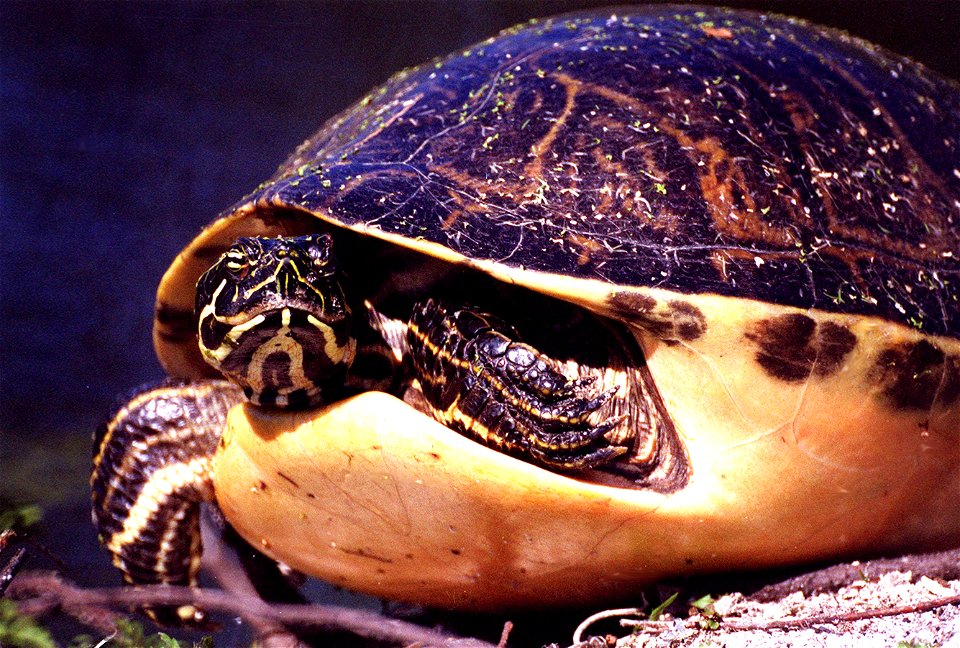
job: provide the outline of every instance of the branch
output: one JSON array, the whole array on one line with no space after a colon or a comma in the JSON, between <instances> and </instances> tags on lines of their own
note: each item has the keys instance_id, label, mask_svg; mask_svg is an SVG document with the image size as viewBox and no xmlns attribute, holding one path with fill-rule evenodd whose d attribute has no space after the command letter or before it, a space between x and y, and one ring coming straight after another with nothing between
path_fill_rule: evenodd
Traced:
<instances>
[{"instance_id":1,"label":"branch","mask_svg":"<svg viewBox=\"0 0 960 648\"><path fill-rule=\"evenodd\" d=\"M8 594L18 600L18 610L25 615L38 616L58 608L71 609L194 605L203 609L214 610L249 619L271 620L282 624L319 626L349 631L364 638L439 648L497 648L492 644L476 639L464 638L362 610L326 605L272 604L255 597L209 589L165 586L81 589L53 575L28 571L17 577L10 586Z\"/></svg>"},{"instance_id":2,"label":"branch","mask_svg":"<svg viewBox=\"0 0 960 648\"><path fill-rule=\"evenodd\" d=\"M203 536L203 571L214 578L223 592L230 595L255 597L263 600L252 580L256 573L245 569L239 564L242 548L228 541L226 530L218 529L207 514L201 515L201 532ZM251 615L246 619L265 648L272 646L302 646L306 644L281 624ZM273 602L304 603L304 599L292 600L272 599ZM247 554L256 557L263 557L256 551ZM234 534L238 542L243 542Z\"/></svg>"},{"instance_id":3,"label":"branch","mask_svg":"<svg viewBox=\"0 0 960 648\"><path fill-rule=\"evenodd\" d=\"M910 554L895 558L885 558L839 564L795 576L777 583L769 584L751 594L749 598L759 602L771 602L782 598L796 591L802 591L807 595L828 591L834 591L857 580L871 580L893 571L909 572L949 580L960 578L960 548L944 551L921 554Z\"/></svg>"},{"instance_id":4,"label":"branch","mask_svg":"<svg viewBox=\"0 0 960 648\"><path fill-rule=\"evenodd\" d=\"M0 597L2 597L7 588L21 566L26 554L26 550L23 546L14 551L12 555L0 569ZM0 555L16 534L11 530L4 530L0 535Z\"/></svg>"}]
</instances>

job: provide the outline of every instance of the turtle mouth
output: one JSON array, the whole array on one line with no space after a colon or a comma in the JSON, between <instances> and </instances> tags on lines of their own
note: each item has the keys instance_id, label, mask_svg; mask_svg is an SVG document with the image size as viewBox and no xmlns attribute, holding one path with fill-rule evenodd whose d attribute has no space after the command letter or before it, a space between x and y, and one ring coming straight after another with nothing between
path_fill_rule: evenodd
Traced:
<instances>
[{"instance_id":1,"label":"turtle mouth","mask_svg":"<svg viewBox=\"0 0 960 648\"><path fill-rule=\"evenodd\" d=\"M267 334L274 335L288 331L296 337L308 338L318 334L325 338L340 332L347 333L350 327L348 313L332 314L319 309L294 305L289 299L279 304L265 301L234 315L221 316L214 313L201 313L199 324L199 342L206 358L212 354L221 356Z\"/></svg>"},{"instance_id":2,"label":"turtle mouth","mask_svg":"<svg viewBox=\"0 0 960 648\"><path fill-rule=\"evenodd\" d=\"M342 384L346 372L355 357L356 343L350 332L350 321L346 316L322 319L313 311L284 307L253 311L236 324L223 322L211 316L200 322L201 349L208 363L239 384L254 403L288 407L309 407L324 400L324 394Z\"/></svg>"}]
</instances>

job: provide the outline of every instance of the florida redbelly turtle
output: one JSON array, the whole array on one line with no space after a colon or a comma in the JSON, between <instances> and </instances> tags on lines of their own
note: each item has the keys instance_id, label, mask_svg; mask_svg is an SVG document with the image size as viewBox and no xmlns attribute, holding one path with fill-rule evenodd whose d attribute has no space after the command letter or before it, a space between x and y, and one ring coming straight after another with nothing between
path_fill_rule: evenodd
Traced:
<instances>
[{"instance_id":1,"label":"florida redbelly turtle","mask_svg":"<svg viewBox=\"0 0 960 648\"><path fill-rule=\"evenodd\" d=\"M785 17L709 8L659 6L537 20L395 77L322 127L263 185L211 223L175 260L159 286L154 337L158 358L174 381L136 393L106 424L97 437L92 481L94 516L103 541L130 582L194 582L199 564L198 502L213 499L243 537L272 558L351 589L431 605L480 609L581 603L608 598L669 575L960 544L960 87L921 66L846 34Z\"/></svg>"}]
</instances>

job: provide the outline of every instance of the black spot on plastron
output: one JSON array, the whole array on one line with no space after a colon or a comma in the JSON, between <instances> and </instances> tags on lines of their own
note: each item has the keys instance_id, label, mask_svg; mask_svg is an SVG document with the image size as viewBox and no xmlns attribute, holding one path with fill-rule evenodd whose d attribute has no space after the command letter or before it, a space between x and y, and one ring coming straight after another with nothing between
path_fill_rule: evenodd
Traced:
<instances>
[{"instance_id":1,"label":"black spot on plastron","mask_svg":"<svg viewBox=\"0 0 960 648\"><path fill-rule=\"evenodd\" d=\"M817 336L817 357L814 370L817 376L824 377L833 374L841 367L846 356L857 346L857 336L847 328L832 322L824 322L818 327Z\"/></svg>"},{"instance_id":2,"label":"black spot on plastron","mask_svg":"<svg viewBox=\"0 0 960 648\"><path fill-rule=\"evenodd\" d=\"M155 319L162 324L174 327L186 325L192 329L194 318L194 314L193 310L186 310L173 307L162 302L157 304L155 311Z\"/></svg>"},{"instance_id":3,"label":"black spot on plastron","mask_svg":"<svg viewBox=\"0 0 960 648\"><path fill-rule=\"evenodd\" d=\"M786 314L780 316L759 321L752 331L746 334L747 338L756 343L758 350L755 356L756 360L768 374L781 380L792 382L806 379L810 374L817 356L817 351L811 343L816 329L816 321L806 315L798 314Z\"/></svg>"},{"instance_id":4,"label":"black spot on plastron","mask_svg":"<svg viewBox=\"0 0 960 648\"><path fill-rule=\"evenodd\" d=\"M960 358L948 355L925 339L916 342L902 343L885 349L878 354L872 375L881 387L883 395L897 409L929 410L936 402L949 405L960 397Z\"/></svg>"}]
</instances>

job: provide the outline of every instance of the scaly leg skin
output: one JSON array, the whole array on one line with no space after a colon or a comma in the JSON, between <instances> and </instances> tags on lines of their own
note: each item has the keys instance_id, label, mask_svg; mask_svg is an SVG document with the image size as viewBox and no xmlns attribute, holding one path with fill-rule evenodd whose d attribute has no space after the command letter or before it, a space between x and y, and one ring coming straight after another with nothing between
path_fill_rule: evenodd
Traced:
<instances>
[{"instance_id":1,"label":"scaly leg skin","mask_svg":"<svg viewBox=\"0 0 960 648\"><path fill-rule=\"evenodd\" d=\"M493 316L468 309L452 309L431 300L416 305L410 321L408 336L415 374L435 417L444 424L516 456L553 470L574 471L600 466L626 452L626 448L609 444L603 435L620 422L617 417L595 425L589 422L589 416L607 402L615 390L596 391L590 389L592 381L571 380L555 369L552 360L521 341L513 328Z\"/></svg>"},{"instance_id":2,"label":"scaly leg skin","mask_svg":"<svg viewBox=\"0 0 960 648\"><path fill-rule=\"evenodd\" d=\"M199 525L200 503L213 497L211 465L230 407L244 399L241 390L230 382L213 380L193 383L169 382L143 388L132 395L98 430L94 443L93 471L91 477L93 520L102 543L112 555L114 564L123 572L125 581L132 584L196 585L202 551ZM202 625L204 613L191 606L175 608L160 607L143 610L154 620L165 625Z\"/></svg>"}]
</instances>

